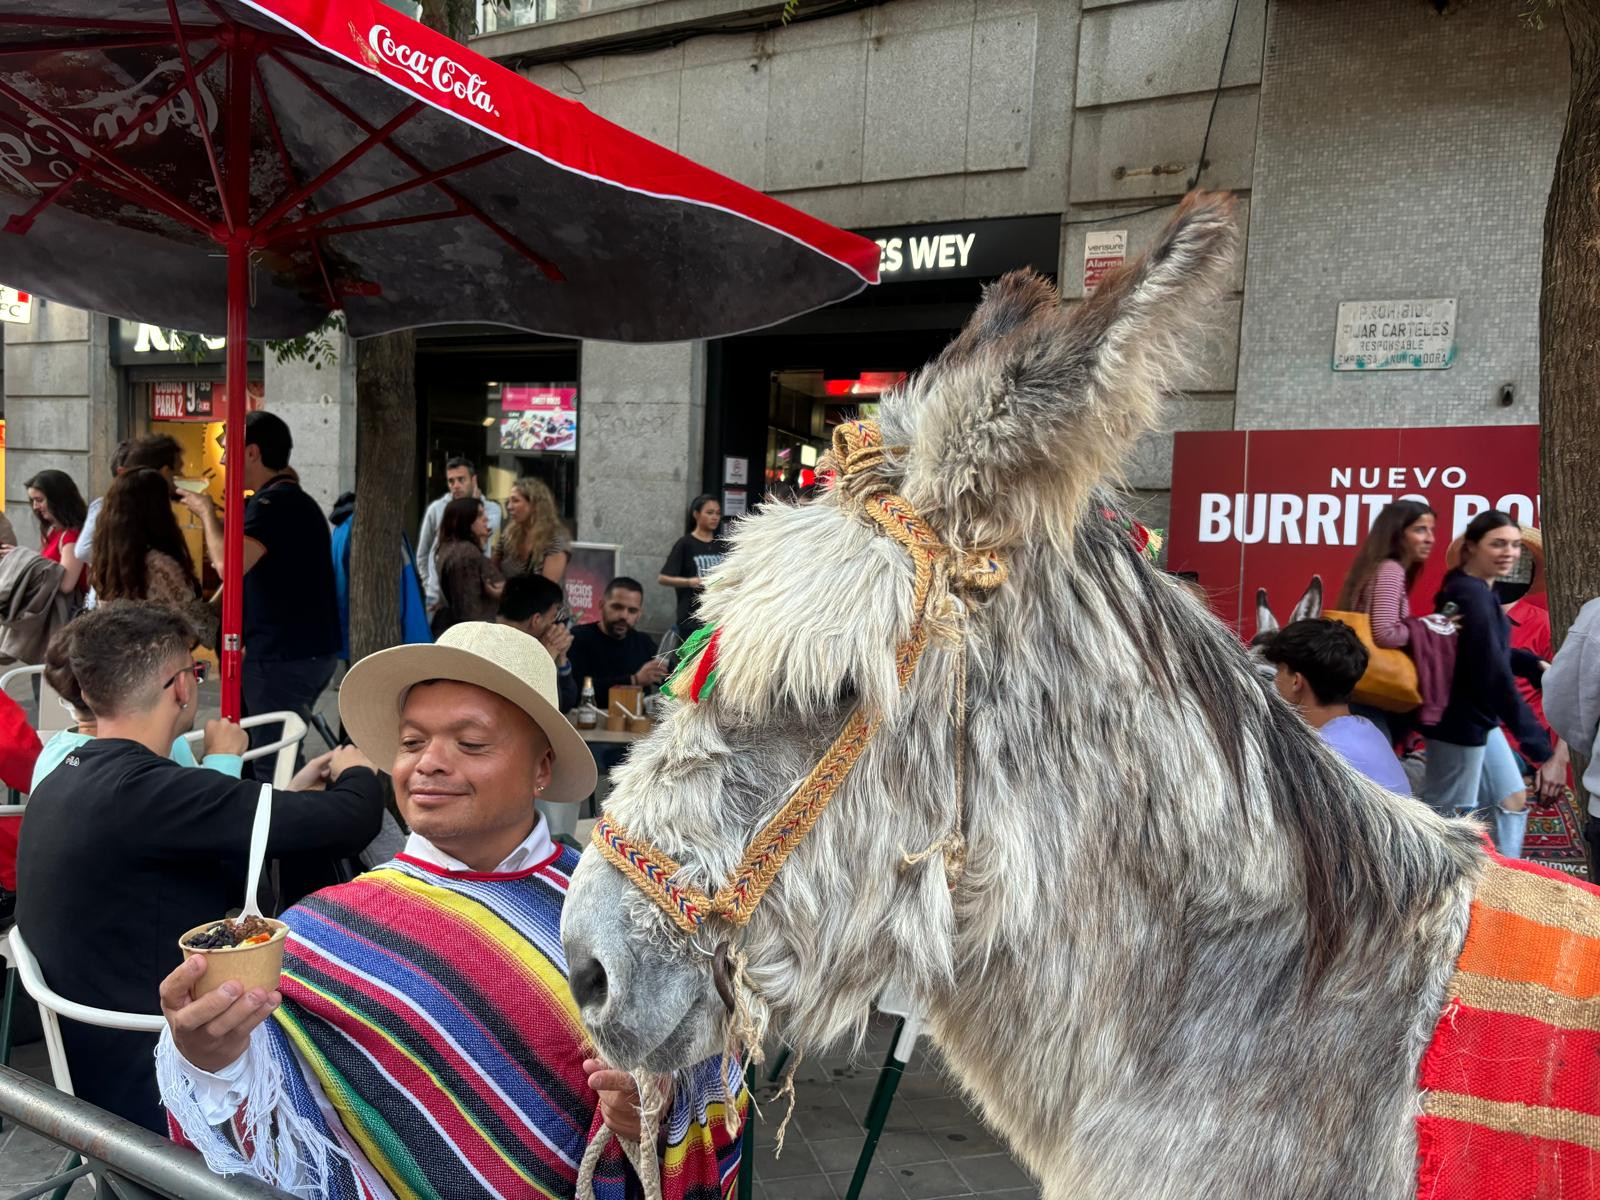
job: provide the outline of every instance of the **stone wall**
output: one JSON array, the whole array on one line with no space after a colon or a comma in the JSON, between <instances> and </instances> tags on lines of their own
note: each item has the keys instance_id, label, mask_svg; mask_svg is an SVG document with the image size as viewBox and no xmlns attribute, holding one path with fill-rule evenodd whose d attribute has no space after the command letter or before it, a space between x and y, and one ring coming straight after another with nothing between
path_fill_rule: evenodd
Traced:
<instances>
[{"instance_id":1,"label":"stone wall","mask_svg":"<svg viewBox=\"0 0 1600 1200\"><path fill-rule=\"evenodd\" d=\"M1237 428L1371 427L1532 423L1538 420L1538 309L1544 208L1566 107L1566 43L1558 20L1537 31L1524 27L1509 4L1473 4L1440 19L1424 4L1373 0L1277 0L1268 24L1236 419ZM1456 297L1458 358L1448 370L1341 372L1329 369L1339 301ZM1507 383L1514 385L1515 404L1502 408L1497 393Z\"/></svg>"},{"instance_id":2,"label":"stone wall","mask_svg":"<svg viewBox=\"0 0 1600 1200\"><path fill-rule=\"evenodd\" d=\"M110 320L36 297L32 323L8 325L4 344L6 441L5 501L7 511L22 544L38 548L37 527L28 509L26 479L46 468L62 469L72 477L87 500L101 493L109 483L108 461L116 440L117 381L109 359Z\"/></svg>"}]
</instances>

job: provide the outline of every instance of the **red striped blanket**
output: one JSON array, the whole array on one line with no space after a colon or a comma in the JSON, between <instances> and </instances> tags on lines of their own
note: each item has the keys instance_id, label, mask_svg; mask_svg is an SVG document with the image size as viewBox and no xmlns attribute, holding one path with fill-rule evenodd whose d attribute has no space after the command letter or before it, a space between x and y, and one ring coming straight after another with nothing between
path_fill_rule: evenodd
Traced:
<instances>
[{"instance_id":1,"label":"red striped blanket","mask_svg":"<svg viewBox=\"0 0 1600 1200\"><path fill-rule=\"evenodd\" d=\"M1600 890L1547 868L1494 855L1473 898L1468 936L1447 990L1447 1003L1420 1069L1424 1113L1419 1118L1419 1200L1592 1200L1600 1195Z\"/></svg>"}]
</instances>

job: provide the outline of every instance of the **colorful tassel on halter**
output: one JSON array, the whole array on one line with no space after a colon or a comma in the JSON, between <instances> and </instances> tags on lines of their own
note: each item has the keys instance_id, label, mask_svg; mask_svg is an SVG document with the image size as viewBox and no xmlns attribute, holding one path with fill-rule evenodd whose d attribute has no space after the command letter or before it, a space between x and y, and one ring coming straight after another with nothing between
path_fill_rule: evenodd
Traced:
<instances>
[{"instance_id":1,"label":"colorful tassel on halter","mask_svg":"<svg viewBox=\"0 0 1600 1200\"><path fill-rule=\"evenodd\" d=\"M714 688L719 673L717 660L720 628L702 627L687 639L679 651L679 663L666 685L666 690L681 702L696 703L708 698Z\"/></svg>"},{"instance_id":2,"label":"colorful tassel on halter","mask_svg":"<svg viewBox=\"0 0 1600 1200\"><path fill-rule=\"evenodd\" d=\"M1105 519L1123 529L1133 543L1135 550L1148 560L1154 562L1158 555L1164 540L1162 531L1149 529L1125 514L1111 508L1101 507L1101 514Z\"/></svg>"}]
</instances>

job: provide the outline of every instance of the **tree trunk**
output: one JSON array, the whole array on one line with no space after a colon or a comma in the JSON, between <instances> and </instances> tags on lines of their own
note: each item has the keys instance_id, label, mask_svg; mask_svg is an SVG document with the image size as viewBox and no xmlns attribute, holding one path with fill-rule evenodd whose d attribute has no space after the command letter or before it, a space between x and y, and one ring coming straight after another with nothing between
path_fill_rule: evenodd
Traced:
<instances>
[{"instance_id":1,"label":"tree trunk","mask_svg":"<svg viewBox=\"0 0 1600 1200\"><path fill-rule=\"evenodd\" d=\"M357 448L355 525L352 531L349 606L351 661L399 643L401 633L400 602L401 539L405 497L414 485L416 432L415 335L410 330L362 339L357 345Z\"/></svg>"},{"instance_id":2,"label":"tree trunk","mask_svg":"<svg viewBox=\"0 0 1600 1200\"><path fill-rule=\"evenodd\" d=\"M415 379L415 333L405 331L363 339L356 343L357 379L357 453L355 526L352 531L349 604L351 662L398 643L401 635L399 579L404 498L414 487L417 426ZM423 0L421 22L464 43L474 30L473 0Z\"/></svg>"},{"instance_id":3,"label":"tree trunk","mask_svg":"<svg viewBox=\"0 0 1600 1200\"><path fill-rule=\"evenodd\" d=\"M1582 604L1600 593L1600 486L1596 486L1596 465L1600 463L1600 50L1600 0L1565 0L1560 9L1569 38L1571 71L1569 109L1546 210L1540 316L1540 388L1542 513L1552 628L1558 645Z\"/></svg>"}]
</instances>

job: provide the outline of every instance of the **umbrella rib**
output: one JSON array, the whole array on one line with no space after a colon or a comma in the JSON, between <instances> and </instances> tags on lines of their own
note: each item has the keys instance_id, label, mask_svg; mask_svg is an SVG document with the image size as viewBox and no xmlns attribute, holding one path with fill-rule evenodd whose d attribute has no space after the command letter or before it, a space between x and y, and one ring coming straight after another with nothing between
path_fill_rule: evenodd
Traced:
<instances>
[{"instance_id":1,"label":"umbrella rib","mask_svg":"<svg viewBox=\"0 0 1600 1200\"><path fill-rule=\"evenodd\" d=\"M370 231L471 215L459 208L454 209L375 220L322 227L316 231L316 237L325 237L340 234Z\"/></svg>"},{"instance_id":2,"label":"umbrella rib","mask_svg":"<svg viewBox=\"0 0 1600 1200\"><path fill-rule=\"evenodd\" d=\"M552 261L526 246L523 242L442 180L434 180L432 185L504 241L514 250L540 270L548 280L559 283L565 276ZM314 79L277 51L272 51L272 58L300 80L303 84L358 127L369 132L373 129L369 122L329 92ZM398 146L390 144L388 148L402 162L419 173L427 173L428 169L420 161Z\"/></svg>"},{"instance_id":3,"label":"umbrella rib","mask_svg":"<svg viewBox=\"0 0 1600 1200\"><path fill-rule=\"evenodd\" d=\"M424 107L420 100L416 100L380 128L369 132L369 136L349 150L335 162L311 180L279 201L257 224L258 233L268 230L290 210L313 195L328 182L380 144L387 145L388 137L414 118Z\"/></svg>"},{"instance_id":4,"label":"umbrella rib","mask_svg":"<svg viewBox=\"0 0 1600 1200\"><path fill-rule=\"evenodd\" d=\"M171 31L162 23L111 19L83 19L75 17L55 17L43 15L0 15L0 26L19 26L41 28L69 28L76 32L93 31L132 33L150 33L167 34ZM213 34L217 31L210 29Z\"/></svg>"},{"instance_id":5,"label":"umbrella rib","mask_svg":"<svg viewBox=\"0 0 1600 1200\"><path fill-rule=\"evenodd\" d=\"M236 226L223 182L217 150L208 126L200 116L205 110L199 93L198 76L191 57L183 24L178 12L176 0L167 0L172 35L184 69L186 84L196 116L196 121L201 133L220 206L231 233Z\"/></svg>"},{"instance_id":6,"label":"umbrella rib","mask_svg":"<svg viewBox=\"0 0 1600 1200\"><path fill-rule=\"evenodd\" d=\"M148 32L130 33L109 32L101 37L44 39L28 42L0 42L0 57L28 54L40 54L64 51L81 51L121 49L165 44L170 38L170 32L152 33Z\"/></svg>"},{"instance_id":7,"label":"umbrella rib","mask_svg":"<svg viewBox=\"0 0 1600 1200\"><path fill-rule=\"evenodd\" d=\"M288 186L297 186L298 178L260 69L260 59L258 55L250 61L251 76L269 132ZM340 308L340 301L320 246L313 237L308 243L324 285L326 298L330 310Z\"/></svg>"},{"instance_id":8,"label":"umbrella rib","mask_svg":"<svg viewBox=\"0 0 1600 1200\"><path fill-rule=\"evenodd\" d=\"M449 175L463 172L513 153L513 147L502 146L437 170L421 175L413 179L309 215L274 230L271 240L278 241L315 229L332 219L354 210L372 205L434 182Z\"/></svg>"}]
</instances>

